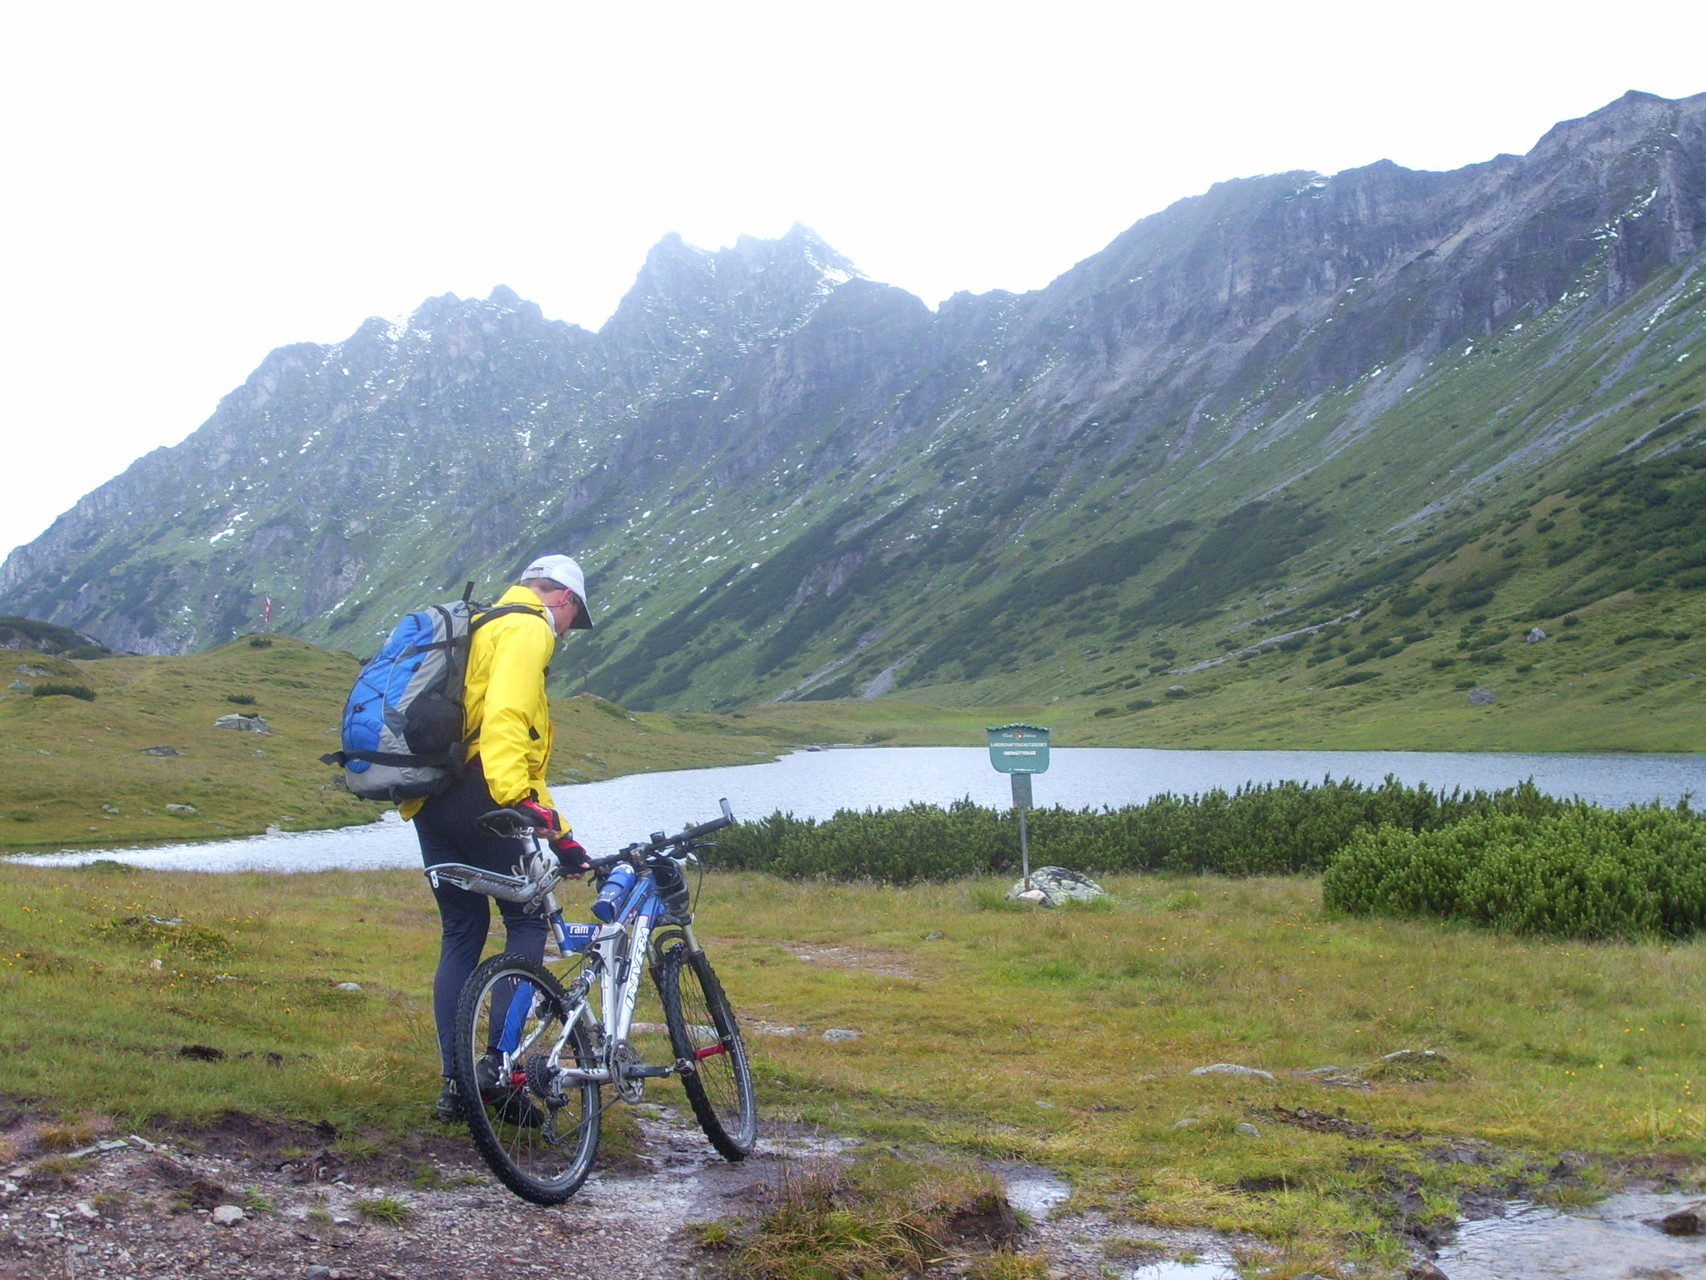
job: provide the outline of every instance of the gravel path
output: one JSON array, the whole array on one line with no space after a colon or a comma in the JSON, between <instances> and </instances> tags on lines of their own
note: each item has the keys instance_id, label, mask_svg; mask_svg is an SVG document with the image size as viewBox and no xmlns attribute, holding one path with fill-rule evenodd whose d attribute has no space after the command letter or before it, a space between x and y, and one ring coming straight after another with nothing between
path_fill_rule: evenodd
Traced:
<instances>
[{"instance_id":1,"label":"gravel path","mask_svg":"<svg viewBox=\"0 0 1706 1280\"><path fill-rule=\"evenodd\" d=\"M739 1166L716 1159L686 1116L655 1106L642 1124L645 1150L638 1169L597 1172L567 1206L549 1210L525 1203L494 1182L465 1137L451 1130L418 1135L401 1150L347 1164L317 1135L267 1128L245 1121L165 1142L114 1133L76 1153L42 1153L27 1121L5 1127L10 1150L30 1154L0 1172L0 1280L78 1280L210 1276L304 1280L475 1280L487 1276L551 1275L559 1280L675 1280L700 1274L685 1225L726 1215L776 1178L784 1163L827 1150L824 1143L802 1138L772 1139ZM408 1206L405 1222L376 1222L359 1203L388 1200Z\"/></svg>"}]
</instances>

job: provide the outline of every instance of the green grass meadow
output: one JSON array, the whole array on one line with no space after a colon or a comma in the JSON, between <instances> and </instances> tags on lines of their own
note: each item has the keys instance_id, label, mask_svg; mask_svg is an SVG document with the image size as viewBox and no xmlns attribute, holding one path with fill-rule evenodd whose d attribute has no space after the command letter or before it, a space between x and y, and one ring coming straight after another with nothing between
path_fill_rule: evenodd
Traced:
<instances>
[{"instance_id":1,"label":"green grass meadow","mask_svg":"<svg viewBox=\"0 0 1706 1280\"><path fill-rule=\"evenodd\" d=\"M170 657L118 656L84 662L19 650L4 670L47 672L18 683L74 682L95 692L95 699L32 695L26 690L0 689L0 851L209 839L259 833L271 825L286 830L320 829L375 821L384 807L352 797L341 785L341 771L320 762L321 754L337 749L342 708L359 665L352 657L284 636L266 636L258 647L245 638L206 652ZM797 742L786 730L693 714L631 713L598 697L556 699L554 779L579 782L644 771L768 761ZM270 735L215 727L215 721L232 713L262 716L272 729ZM169 746L177 755L148 753Z\"/></svg>"},{"instance_id":2,"label":"green grass meadow","mask_svg":"<svg viewBox=\"0 0 1706 1280\"><path fill-rule=\"evenodd\" d=\"M1462 1185L1520 1183L1570 1150L1604 1158L1580 1193L1591 1199L1627 1159L1689 1170L1706 1160L1706 1078L1699 1069L1706 953L1698 944L1601 945L1520 940L1456 925L1329 917L1316 878L1110 877L1108 903L1048 912L1012 909L996 881L893 887L786 882L754 874L709 874L700 903L701 935L750 1033L764 1117L865 1137L878 1146L1045 1164L1070 1178L1078 1204L1150 1224L1252 1231L1300 1266L1396 1268L1404 1255L1382 1192L1398 1170L1447 1216ZM8 1034L0 1048L0 1094L77 1124L205 1121L230 1110L333 1125L350 1141L429 1126L437 1074L428 994L439 929L429 890L413 872L214 875L0 864L0 960ZM1490 1144L1477 1165L1439 1159L1440 1150L1469 1139ZM1192 1072L1219 1062L1262 1069L1275 1078ZM1350 1088L1304 1074L1326 1066L1357 1080ZM1408 1064L1380 1062L1400 1049L1437 1054ZM186 1045L218 1050L214 1060L183 1055ZM859 1032L853 1040L824 1041L831 1027Z\"/></svg>"}]
</instances>

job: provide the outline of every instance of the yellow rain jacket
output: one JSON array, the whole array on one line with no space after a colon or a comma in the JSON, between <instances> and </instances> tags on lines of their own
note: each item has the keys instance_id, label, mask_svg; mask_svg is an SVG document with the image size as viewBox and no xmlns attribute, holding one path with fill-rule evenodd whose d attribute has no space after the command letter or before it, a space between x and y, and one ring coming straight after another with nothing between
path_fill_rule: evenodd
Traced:
<instances>
[{"instance_id":1,"label":"yellow rain jacket","mask_svg":"<svg viewBox=\"0 0 1706 1280\"><path fill-rule=\"evenodd\" d=\"M556 808L545 780L552 748L552 732L544 675L557 646L557 635L545 609L531 589L518 585L510 588L495 604L523 604L536 615L538 621L519 611L482 624L473 632L464 689L464 739L469 741L465 759L481 758L488 789L498 806L507 806L531 797L548 808ZM398 806L404 820L412 819L426 801L414 798Z\"/></svg>"}]
</instances>

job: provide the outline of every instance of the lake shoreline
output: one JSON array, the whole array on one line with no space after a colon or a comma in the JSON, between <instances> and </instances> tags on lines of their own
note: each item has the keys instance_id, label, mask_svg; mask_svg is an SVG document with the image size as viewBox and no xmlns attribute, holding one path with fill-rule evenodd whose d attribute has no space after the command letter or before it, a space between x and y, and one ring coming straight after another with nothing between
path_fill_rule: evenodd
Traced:
<instances>
[{"instance_id":1,"label":"lake shoreline","mask_svg":"<svg viewBox=\"0 0 1706 1280\"><path fill-rule=\"evenodd\" d=\"M1493 791L1532 780L1543 792L1613 808L1656 801L1668 805L1706 792L1706 754L1686 753L1295 752L1086 747L1056 747L1051 770L1033 777L1034 808L1075 810L1124 807L1162 793L1185 797L1279 782L1354 781L1372 788L1388 777L1442 791ZM995 772L983 747L848 746L798 748L761 763L632 772L601 780L559 786L559 801L585 844L601 851L714 816L723 797L747 820L783 813L823 819L842 809L903 808L915 802L945 807L965 799L992 809L1011 807L1009 776ZM168 841L82 842L4 850L1 856L41 867L109 860L166 867L300 871L333 866L419 866L413 834L387 810L373 820L353 824Z\"/></svg>"}]
</instances>

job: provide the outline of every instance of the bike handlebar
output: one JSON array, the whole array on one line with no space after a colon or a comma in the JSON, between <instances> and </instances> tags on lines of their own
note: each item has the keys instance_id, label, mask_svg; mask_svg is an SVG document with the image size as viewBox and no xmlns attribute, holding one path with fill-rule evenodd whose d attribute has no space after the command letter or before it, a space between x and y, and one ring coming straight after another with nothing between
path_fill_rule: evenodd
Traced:
<instances>
[{"instance_id":1,"label":"bike handlebar","mask_svg":"<svg viewBox=\"0 0 1706 1280\"><path fill-rule=\"evenodd\" d=\"M727 798L719 800L722 812L720 817L687 829L673 836L654 833L649 843L631 845L614 854L588 858L594 869L608 867L633 855L647 855L690 843L710 833L733 824L735 819ZM531 818L512 808L500 808L480 816L476 823L497 836L518 838L536 829Z\"/></svg>"}]
</instances>

